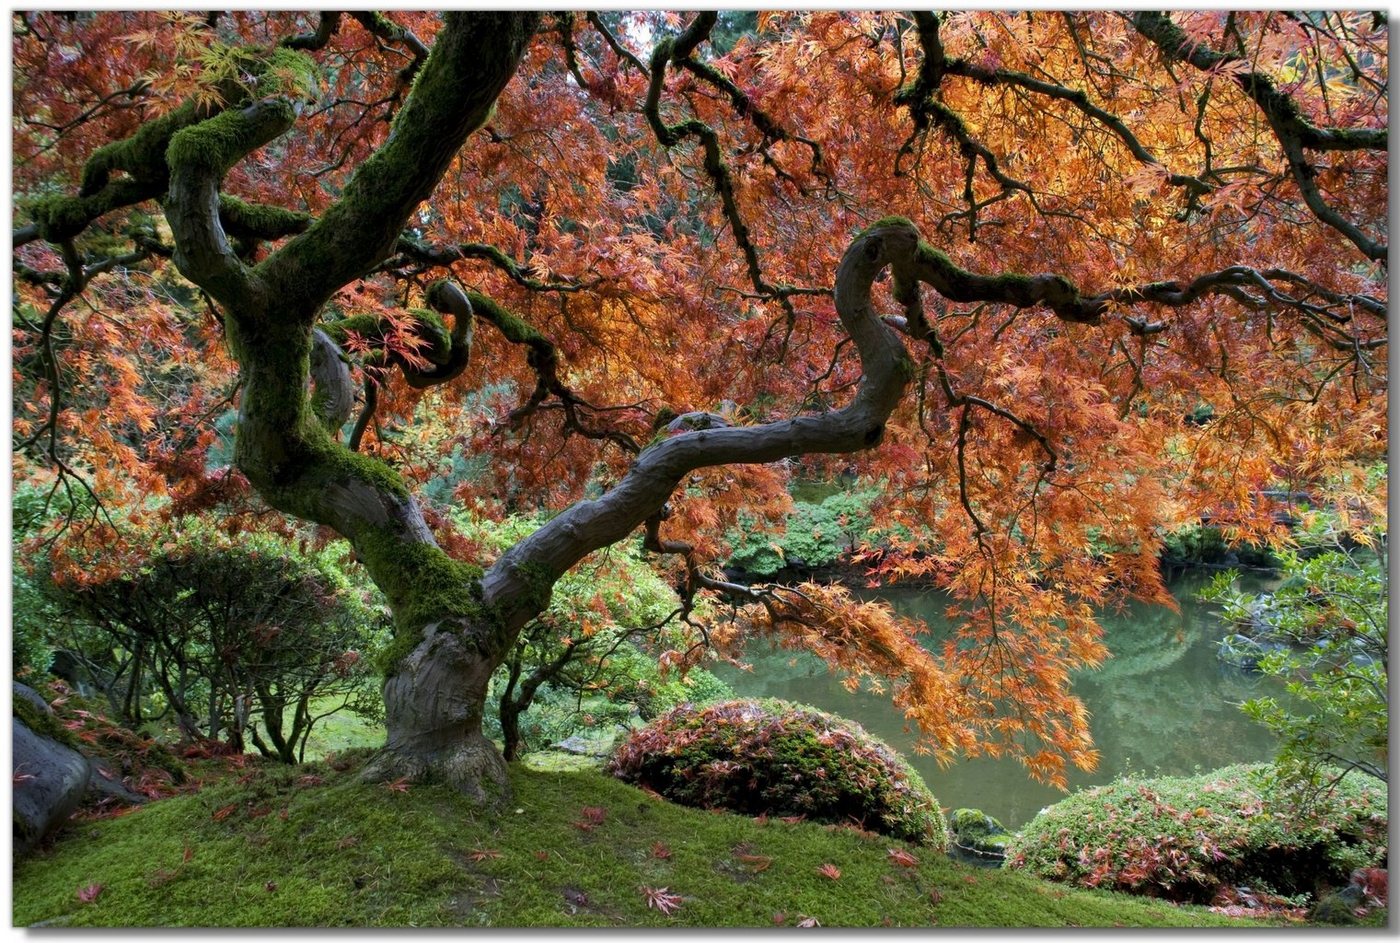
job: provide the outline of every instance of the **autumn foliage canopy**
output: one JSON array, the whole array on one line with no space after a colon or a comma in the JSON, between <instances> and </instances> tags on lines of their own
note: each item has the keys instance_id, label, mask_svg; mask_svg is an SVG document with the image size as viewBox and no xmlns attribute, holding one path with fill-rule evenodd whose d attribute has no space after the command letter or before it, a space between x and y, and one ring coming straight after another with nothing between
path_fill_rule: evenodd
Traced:
<instances>
[{"instance_id":1,"label":"autumn foliage canopy","mask_svg":"<svg viewBox=\"0 0 1400 943\"><path fill-rule=\"evenodd\" d=\"M366 556L364 533L301 501L221 444L231 409L254 418L263 342L250 284L322 285L299 336L318 338L293 416L319 415L364 481L417 493L462 460L472 469L421 509L437 543L460 562L492 564L448 526L446 501L481 515L560 510L617 490L640 455L719 430L737 445L719 465L697 459L637 533L709 616L670 660L682 664L757 635L816 652L857 683L884 687L934 754L1010 753L1047 781L1095 760L1083 707L1067 690L1070 671L1106 658L1093 612L1125 596L1169 602L1156 564L1164 532L1208 518L1234 540L1282 539L1269 491L1306 491L1348 519L1383 513L1385 498L1364 475L1386 453L1388 23L1373 13L1018 13L544 14L524 18L520 60L500 67L504 91L444 163L388 241L342 264L359 231L328 234L318 221L422 168L371 159L422 128L441 44L486 15L236 12L205 16L162 12L14 14L14 430L16 480L92 494L127 516L71 521L56 546L102 548L92 572L131 565L140 518L220 507L234 526L277 507L343 531ZM777 526L793 479L852 476L877 489L875 539L858 554L874 581L928 580L950 591L963 620L955 637L937 639L836 587L735 587L719 574L733 530ZM865 346L838 317L837 270L852 243L888 237L908 258L873 283L872 327L894 352L892 412L843 454L784 454L789 420L838 414L871 374ZM224 245L202 246L198 206L215 207Z\"/></svg>"}]
</instances>

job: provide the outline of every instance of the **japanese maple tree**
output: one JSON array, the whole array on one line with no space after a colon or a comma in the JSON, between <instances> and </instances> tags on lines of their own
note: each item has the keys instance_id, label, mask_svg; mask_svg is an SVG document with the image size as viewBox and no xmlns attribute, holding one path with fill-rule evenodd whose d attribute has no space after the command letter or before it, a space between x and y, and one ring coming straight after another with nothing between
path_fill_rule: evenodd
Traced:
<instances>
[{"instance_id":1,"label":"japanese maple tree","mask_svg":"<svg viewBox=\"0 0 1400 943\"><path fill-rule=\"evenodd\" d=\"M486 800L504 791L504 762L480 732L486 682L562 574L593 552L638 534L693 602L706 595L739 603L735 619L687 624L696 646L669 656L681 664L759 634L819 653L856 683L884 684L932 753L1008 752L1047 781L1095 760L1083 706L1068 692L1069 672L1105 657L1093 612L1118 594L1168 601L1156 563L1162 529L1207 517L1238 540L1278 536L1266 487L1306 488L1347 515L1383 514L1384 496L1360 484L1386 447L1388 27L1383 13L1186 13L312 13L239 11L205 15L141 12L13 14L15 475L150 514L180 513L254 492L262 504L342 534L391 603L398 628L384 683L389 740L368 774L392 784L439 776ZM935 644L882 608L830 587L738 586L718 575L728 528L780 520L795 473L855 473L881 491L873 512L887 538L865 554L878 579L934 578L959 600L962 629ZM416 495L454 453L477 461L452 498L482 514L545 508L548 522L499 556L485 556ZM125 566L125 533L103 518L72 522L59 540L102 549L106 567ZM233 469L209 462L218 416L238 407Z\"/></svg>"}]
</instances>

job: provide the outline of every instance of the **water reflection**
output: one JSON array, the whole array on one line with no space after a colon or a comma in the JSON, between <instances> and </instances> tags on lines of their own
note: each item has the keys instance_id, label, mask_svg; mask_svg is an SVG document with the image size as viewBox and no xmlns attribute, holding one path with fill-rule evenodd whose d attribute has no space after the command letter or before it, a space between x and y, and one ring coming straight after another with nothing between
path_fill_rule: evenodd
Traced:
<instances>
[{"instance_id":1,"label":"water reflection","mask_svg":"<svg viewBox=\"0 0 1400 943\"><path fill-rule=\"evenodd\" d=\"M1113 654L1099 669L1079 673L1073 687L1089 709L1094 739L1103 757L1094 773L1070 772L1071 788L1108 782L1121 773L1178 774L1271 758L1275 744L1271 734L1242 715L1236 704L1261 692L1272 681L1222 665L1216 656L1216 642L1232 630L1195 598L1207 577L1187 573L1170 585L1181 612L1136 603L1102 617L1106 643ZM904 753L945 807L978 807L1014 829L1030 820L1040 808L1064 797L1062 792L1031 782L1015 760L970 760L942 770L932 759L912 753L913 735L905 731L903 718L885 696L847 692L820 661L811 656L755 649L747 653L752 672L718 671L741 695L779 698L805 703L857 721ZM952 630L943 615L948 600L944 596L894 587L872 594L889 602L901 614L928 622L935 642Z\"/></svg>"}]
</instances>

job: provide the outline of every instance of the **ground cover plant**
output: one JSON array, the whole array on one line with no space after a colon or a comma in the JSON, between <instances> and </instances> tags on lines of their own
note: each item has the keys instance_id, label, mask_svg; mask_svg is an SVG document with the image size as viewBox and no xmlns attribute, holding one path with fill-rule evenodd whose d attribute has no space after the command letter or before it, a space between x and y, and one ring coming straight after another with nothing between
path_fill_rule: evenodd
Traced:
<instances>
[{"instance_id":1,"label":"ground cover plant","mask_svg":"<svg viewBox=\"0 0 1400 943\"><path fill-rule=\"evenodd\" d=\"M941 851L947 844L947 827L937 802L921 778L890 747L855 724L814 709L775 700L733 700L702 706L680 705L635 732L617 747L607 769L626 782L641 785L681 804L768 816L790 816L840 824L849 823Z\"/></svg>"},{"instance_id":2,"label":"ground cover plant","mask_svg":"<svg viewBox=\"0 0 1400 943\"><path fill-rule=\"evenodd\" d=\"M1242 923L1204 910L1050 885L1021 874L965 868L926 848L842 828L701 811L667 803L594 771L546 774L512 765L513 804L502 818L485 816L453 789L440 785L369 785L358 780L362 754L297 768L249 760L196 794L158 802L122 817L84 824L37 856L16 866L13 919L17 925L235 927L274 926L567 926L571 927L1136 926L1223 927Z\"/></svg>"},{"instance_id":3,"label":"ground cover plant","mask_svg":"<svg viewBox=\"0 0 1400 943\"><path fill-rule=\"evenodd\" d=\"M1387 857L1388 813L1386 789L1378 781L1352 776L1300 803L1296 793L1279 783L1266 764L1234 766L1190 777L1127 778L1083 791L1042 811L1007 847L1007 866L1050 879L1086 887L1105 887L1179 900L1209 902L1224 886L1245 885L1266 893L1306 900L1329 888L1342 888L1355 868L1383 867Z\"/></svg>"},{"instance_id":4,"label":"ground cover plant","mask_svg":"<svg viewBox=\"0 0 1400 943\"><path fill-rule=\"evenodd\" d=\"M216 508L236 536L283 515L339 534L389 604L395 636L381 665L387 741L368 773L386 782L443 780L499 811L510 805L506 762L482 729L492 680L567 573L592 554L637 538L680 597L679 637L650 654L680 669L759 634L815 651L855 680L881 684L935 756L1008 755L1051 784L1098 759L1070 674L1105 657L1094 609L1125 595L1166 602L1157 561L1163 534L1205 520L1233 544L1281 538L1273 487L1306 488L1353 519L1380 518L1386 498L1364 473L1386 442L1388 17L1351 11L1014 12L320 12L20 11L14 15L14 476L72 510L35 535L20 555L101 547L120 568L155 520ZM930 578L957 597L957 637L930 651L913 626L839 591L736 585L715 569L740 518L771 529L791 507L787 486L795 474L861 481L882 544L874 579ZM447 504L488 516L544 513L540 528L489 556L456 528Z\"/></svg>"}]
</instances>

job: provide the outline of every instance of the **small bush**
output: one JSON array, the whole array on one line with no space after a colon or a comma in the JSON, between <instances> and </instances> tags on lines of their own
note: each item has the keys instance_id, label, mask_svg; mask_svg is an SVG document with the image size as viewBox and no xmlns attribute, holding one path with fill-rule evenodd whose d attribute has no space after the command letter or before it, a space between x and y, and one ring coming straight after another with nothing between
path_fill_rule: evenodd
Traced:
<instances>
[{"instance_id":1,"label":"small bush","mask_svg":"<svg viewBox=\"0 0 1400 943\"><path fill-rule=\"evenodd\" d=\"M749 520L730 538L734 546L729 565L754 576L771 577L787 566L811 569L829 566L871 539L873 520L870 508L875 493L870 491L848 492L842 491L828 496L819 503L796 501L780 535L767 533Z\"/></svg>"},{"instance_id":2,"label":"small bush","mask_svg":"<svg viewBox=\"0 0 1400 943\"><path fill-rule=\"evenodd\" d=\"M633 734L615 753L608 770L624 781L645 786L678 803L707 808L720 808L751 815L803 816L814 821L848 824L942 850L947 842L946 826L936 800L921 780L888 745L866 733L859 725L810 708L773 700L734 700L701 707L679 706Z\"/></svg>"},{"instance_id":3,"label":"small bush","mask_svg":"<svg viewBox=\"0 0 1400 943\"><path fill-rule=\"evenodd\" d=\"M1388 812L1385 788L1350 777L1305 803L1267 777L1268 764L1234 766L1192 777L1128 778L1081 792L1040 812L1008 847L1007 864L1047 879L1204 903L1221 884L1244 884L1288 895L1316 893L1321 883L1343 884L1352 869L1384 862L1387 851Z\"/></svg>"}]
</instances>

